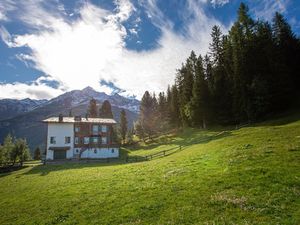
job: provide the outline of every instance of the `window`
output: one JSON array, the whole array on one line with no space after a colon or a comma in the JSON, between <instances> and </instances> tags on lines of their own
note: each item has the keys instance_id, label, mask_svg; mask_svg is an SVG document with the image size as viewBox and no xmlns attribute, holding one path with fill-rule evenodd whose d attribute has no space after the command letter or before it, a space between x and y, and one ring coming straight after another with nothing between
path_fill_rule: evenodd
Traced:
<instances>
[{"instance_id":1,"label":"window","mask_svg":"<svg viewBox=\"0 0 300 225\"><path fill-rule=\"evenodd\" d=\"M98 143L98 138L96 137L91 138L93 139L93 142L94 144Z\"/></svg>"},{"instance_id":2,"label":"window","mask_svg":"<svg viewBox=\"0 0 300 225\"><path fill-rule=\"evenodd\" d=\"M98 126L99 125L93 125L92 128L92 133L94 134L98 134L99 129Z\"/></svg>"},{"instance_id":3,"label":"window","mask_svg":"<svg viewBox=\"0 0 300 225\"><path fill-rule=\"evenodd\" d=\"M79 144L79 137L75 137L75 144Z\"/></svg>"},{"instance_id":4,"label":"window","mask_svg":"<svg viewBox=\"0 0 300 225\"><path fill-rule=\"evenodd\" d=\"M56 144L56 137L50 137L50 144Z\"/></svg>"},{"instance_id":5,"label":"window","mask_svg":"<svg viewBox=\"0 0 300 225\"><path fill-rule=\"evenodd\" d=\"M84 144L89 144L89 137L84 137Z\"/></svg>"},{"instance_id":6,"label":"window","mask_svg":"<svg viewBox=\"0 0 300 225\"><path fill-rule=\"evenodd\" d=\"M80 127L79 126L75 126L75 132L79 132L80 131Z\"/></svg>"},{"instance_id":7,"label":"window","mask_svg":"<svg viewBox=\"0 0 300 225\"><path fill-rule=\"evenodd\" d=\"M102 144L107 144L107 137L102 137L101 140Z\"/></svg>"},{"instance_id":8,"label":"window","mask_svg":"<svg viewBox=\"0 0 300 225\"><path fill-rule=\"evenodd\" d=\"M76 149L76 153L79 153L79 149Z\"/></svg>"},{"instance_id":9,"label":"window","mask_svg":"<svg viewBox=\"0 0 300 225\"><path fill-rule=\"evenodd\" d=\"M107 125L102 125L101 128L102 133L103 132L107 132Z\"/></svg>"},{"instance_id":10,"label":"window","mask_svg":"<svg viewBox=\"0 0 300 225\"><path fill-rule=\"evenodd\" d=\"M65 144L70 144L71 142L71 137L65 137Z\"/></svg>"}]
</instances>

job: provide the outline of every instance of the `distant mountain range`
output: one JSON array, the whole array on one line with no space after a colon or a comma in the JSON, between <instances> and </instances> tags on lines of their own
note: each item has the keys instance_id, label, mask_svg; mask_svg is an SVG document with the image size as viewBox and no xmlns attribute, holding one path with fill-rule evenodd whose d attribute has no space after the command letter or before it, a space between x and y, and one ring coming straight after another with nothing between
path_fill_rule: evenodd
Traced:
<instances>
[{"instance_id":1,"label":"distant mountain range","mask_svg":"<svg viewBox=\"0 0 300 225\"><path fill-rule=\"evenodd\" d=\"M129 126L132 126L133 122L137 119L140 103L137 99L124 97L118 94L108 95L103 92L98 92L89 86L81 90L74 90L63 94L50 100L40 100L24 99L20 100L12 99L4 99L0 100L0 143L2 143L6 135L10 132L13 136L26 138L32 151L38 146L45 148L46 129L46 125L41 122L44 119L53 116L57 116L61 113L67 116L71 111L73 115L80 115L85 116L89 102L92 98L96 99L100 106L103 101L108 100L111 104L114 117L118 122L121 109L125 109L127 116Z\"/></svg>"},{"instance_id":2,"label":"distant mountain range","mask_svg":"<svg viewBox=\"0 0 300 225\"><path fill-rule=\"evenodd\" d=\"M19 114L28 112L34 110L34 109L39 107L48 102L47 100L34 100L27 98L25 99L20 100L12 99L4 99L0 100L0 120L1 120L13 117L19 115Z\"/></svg>"}]
</instances>

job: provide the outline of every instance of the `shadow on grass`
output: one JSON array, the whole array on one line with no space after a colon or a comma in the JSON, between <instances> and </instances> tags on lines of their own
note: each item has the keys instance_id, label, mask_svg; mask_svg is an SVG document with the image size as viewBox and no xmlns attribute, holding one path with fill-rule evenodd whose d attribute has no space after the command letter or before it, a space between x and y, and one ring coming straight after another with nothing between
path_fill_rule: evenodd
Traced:
<instances>
[{"instance_id":1,"label":"shadow on grass","mask_svg":"<svg viewBox=\"0 0 300 225\"><path fill-rule=\"evenodd\" d=\"M24 175L41 174L39 175L43 176L47 175L52 172L65 170L74 169L88 168L99 167L113 166L116 165L125 164L125 162L120 160L114 160L116 161L106 162L91 162L93 161L85 162L67 162L69 161L64 162L60 162L56 164L55 163L51 164L34 166L32 169L24 173Z\"/></svg>"},{"instance_id":2,"label":"shadow on grass","mask_svg":"<svg viewBox=\"0 0 300 225\"><path fill-rule=\"evenodd\" d=\"M24 166L16 166L12 167L0 168L0 178L3 177L4 177L11 174L16 171L18 171L25 168L30 167L26 165L22 165Z\"/></svg>"},{"instance_id":3,"label":"shadow on grass","mask_svg":"<svg viewBox=\"0 0 300 225\"><path fill-rule=\"evenodd\" d=\"M32 167L32 169L27 171L28 172L23 173L24 175L39 174L42 176L48 175L49 173L62 170L75 169L87 168L112 166L121 165L138 162L146 161L144 156L128 156L127 152L126 151L122 151L119 158L115 159L110 158L112 159L92 160L68 161L63 161L49 162L48 164L44 165L40 165Z\"/></svg>"},{"instance_id":4,"label":"shadow on grass","mask_svg":"<svg viewBox=\"0 0 300 225\"><path fill-rule=\"evenodd\" d=\"M270 116L270 118L264 122L260 122L250 125L254 127L265 126L277 126L286 125L300 120L300 110L298 109L294 110L293 110L281 113L275 114L277 115Z\"/></svg>"},{"instance_id":5,"label":"shadow on grass","mask_svg":"<svg viewBox=\"0 0 300 225\"><path fill-rule=\"evenodd\" d=\"M196 144L205 144L211 141L212 141L223 138L234 135L229 131L223 131L216 134L210 134L206 131L201 132L198 132L193 129L189 129L189 130L180 134L179 133L179 138L175 138L176 135L169 136L167 137L161 138L158 140L154 140L150 142L148 142L148 144L144 146L134 146L127 149L133 152L136 150L150 150L158 147L162 145L175 145L179 146L186 147Z\"/></svg>"}]
</instances>

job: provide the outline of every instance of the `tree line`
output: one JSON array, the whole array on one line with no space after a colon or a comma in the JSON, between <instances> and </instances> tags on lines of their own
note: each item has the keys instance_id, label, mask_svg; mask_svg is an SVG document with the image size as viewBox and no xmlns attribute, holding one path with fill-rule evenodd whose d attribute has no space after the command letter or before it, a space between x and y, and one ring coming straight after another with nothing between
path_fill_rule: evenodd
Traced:
<instances>
[{"instance_id":1,"label":"tree line","mask_svg":"<svg viewBox=\"0 0 300 225\"><path fill-rule=\"evenodd\" d=\"M135 125L135 132L141 137L150 137L155 133L169 129L173 127L187 126L205 128L210 125L215 124L227 125L247 123L265 119L270 115L286 110L293 106L300 96L300 41L293 32L286 19L280 13L276 13L271 22L253 19L249 14L249 8L242 2L237 12L237 19L227 34L223 34L219 26L213 26L211 33L211 41L208 52L205 56L195 54L194 50L177 71L175 80L173 85L169 86L166 92L162 92L157 96L146 91L143 96L141 102L139 119Z\"/></svg>"}]
</instances>

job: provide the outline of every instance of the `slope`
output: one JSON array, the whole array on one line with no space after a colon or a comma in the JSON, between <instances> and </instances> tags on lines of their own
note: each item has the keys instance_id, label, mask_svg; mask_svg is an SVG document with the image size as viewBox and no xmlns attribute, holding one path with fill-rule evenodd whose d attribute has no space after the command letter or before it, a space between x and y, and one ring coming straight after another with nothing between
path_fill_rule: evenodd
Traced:
<instances>
[{"instance_id":1,"label":"slope","mask_svg":"<svg viewBox=\"0 0 300 225\"><path fill-rule=\"evenodd\" d=\"M93 224L300 224L300 118L299 114L294 117L290 117L236 130L221 131L222 129L204 131L189 129L176 135L168 135L155 140L158 141L140 149L127 150L132 154L136 153L141 154L154 152L158 149L166 149L179 145L183 145L183 150L169 156L151 161L128 164L119 163L113 164L73 164L29 167L17 172L2 175L0 185L0 224L74 224L78 223Z\"/></svg>"}]
</instances>

